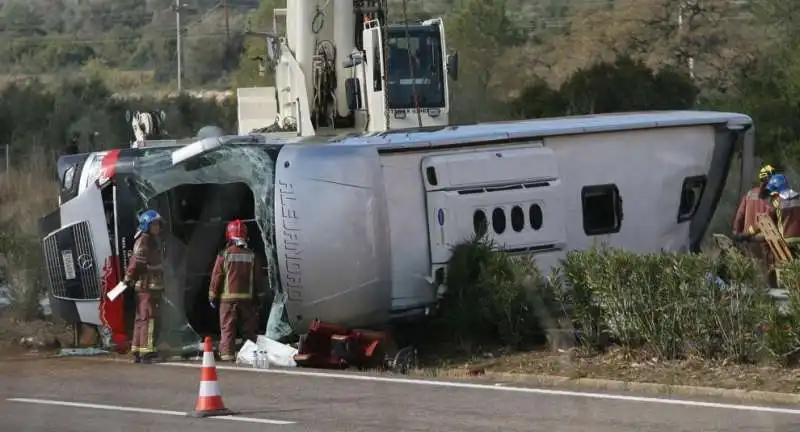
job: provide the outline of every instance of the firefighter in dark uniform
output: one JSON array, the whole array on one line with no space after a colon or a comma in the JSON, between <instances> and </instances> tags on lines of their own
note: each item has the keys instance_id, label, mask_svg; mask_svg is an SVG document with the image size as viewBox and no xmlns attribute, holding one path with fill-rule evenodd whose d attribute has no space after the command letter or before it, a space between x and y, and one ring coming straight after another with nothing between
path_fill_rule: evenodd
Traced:
<instances>
[{"instance_id":1,"label":"firefighter in dark uniform","mask_svg":"<svg viewBox=\"0 0 800 432\"><path fill-rule=\"evenodd\" d=\"M226 248L217 256L213 269L209 289L209 302L212 308L216 308L216 303L219 298L219 312L221 339L219 346L220 361L234 361L234 344L237 327L237 323L241 324L242 336L256 343L257 333L257 293L264 285L265 281L259 257L247 246L247 228L241 220L233 220L226 226Z\"/></svg>"},{"instance_id":2,"label":"firefighter in dark uniform","mask_svg":"<svg viewBox=\"0 0 800 432\"><path fill-rule=\"evenodd\" d=\"M792 257L796 257L800 251L800 194L792 190L784 174L774 174L766 185L765 190L769 198L770 208L769 214L779 232L789 248ZM770 275L770 284L774 287L778 287L778 280L780 276L772 263ZM755 238L760 241L764 241L763 236L759 229L754 228Z\"/></svg>"},{"instance_id":3,"label":"firefighter in dark uniform","mask_svg":"<svg viewBox=\"0 0 800 432\"><path fill-rule=\"evenodd\" d=\"M771 207L765 192L765 187L773 174L775 174L775 169L770 165L765 165L760 170L758 174L758 185L750 190L742 199L740 202L732 224L732 232L735 236L747 234L751 234L755 232L756 218L757 214L768 212Z\"/></svg>"},{"instance_id":4,"label":"firefighter in dark uniform","mask_svg":"<svg viewBox=\"0 0 800 432\"><path fill-rule=\"evenodd\" d=\"M773 208L771 215L778 229L787 245L795 258L800 250L800 195L796 191L792 190L785 176L781 174L777 174L772 177L767 185L767 189L769 193Z\"/></svg>"},{"instance_id":5,"label":"firefighter in dark uniform","mask_svg":"<svg viewBox=\"0 0 800 432\"><path fill-rule=\"evenodd\" d=\"M771 286L776 286L777 278L774 269L774 258L770 246L759 237L755 235L758 231L756 220L757 215L770 212L772 207L766 187L769 180L776 171L772 165L764 165L758 172L758 185L753 188L744 196L740 202L732 224L732 233L735 238L757 240L747 243L747 249L757 258L762 260Z\"/></svg>"},{"instance_id":6,"label":"firefighter in dark uniform","mask_svg":"<svg viewBox=\"0 0 800 432\"><path fill-rule=\"evenodd\" d=\"M134 237L133 255L125 275L125 283L134 285L136 300L136 309L131 352L136 363L149 363L158 357L155 340L162 296L164 289L164 281L162 264L163 256L159 239L163 221L160 215L154 210L147 210L139 216L138 230Z\"/></svg>"}]
</instances>

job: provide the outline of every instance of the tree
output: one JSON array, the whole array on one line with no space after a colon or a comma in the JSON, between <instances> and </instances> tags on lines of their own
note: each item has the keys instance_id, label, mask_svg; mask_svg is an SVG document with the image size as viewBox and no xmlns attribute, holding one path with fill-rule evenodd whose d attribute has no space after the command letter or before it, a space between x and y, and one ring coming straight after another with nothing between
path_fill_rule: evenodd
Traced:
<instances>
[{"instance_id":1,"label":"tree","mask_svg":"<svg viewBox=\"0 0 800 432\"><path fill-rule=\"evenodd\" d=\"M270 85L274 78L274 73L268 66L262 70L262 65L268 65L267 44L265 39L249 35L244 41L244 51L241 55L238 70L235 77L235 83L238 87L259 86ZM273 14L275 8L281 8L286 6L286 0L262 0L258 9L247 16L246 23L246 30L257 32L272 32Z\"/></svg>"},{"instance_id":2,"label":"tree","mask_svg":"<svg viewBox=\"0 0 800 432\"><path fill-rule=\"evenodd\" d=\"M189 83L198 84L204 84L221 76L225 69L228 55L224 24L224 14L220 11L211 14L201 21L193 24L187 30L185 39L185 62L184 77Z\"/></svg>"},{"instance_id":3,"label":"tree","mask_svg":"<svg viewBox=\"0 0 800 432\"><path fill-rule=\"evenodd\" d=\"M520 94L510 102L511 109L511 113L514 117L526 119L556 116L563 115L566 110L566 102L560 92L550 87L545 80L537 78L524 87Z\"/></svg>"},{"instance_id":4,"label":"tree","mask_svg":"<svg viewBox=\"0 0 800 432\"><path fill-rule=\"evenodd\" d=\"M467 122L496 118L502 112L497 102L500 98L497 94L490 91L490 86L497 63L508 49L522 41L522 36L514 27L508 18L505 0L461 0L454 11L445 19L448 48L459 51L461 73L458 81L451 86L451 95L458 99L458 104L452 104L453 117L459 122Z\"/></svg>"},{"instance_id":5,"label":"tree","mask_svg":"<svg viewBox=\"0 0 800 432\"><path fill-rule=\"evenodd\" d=\"M628 57L621 57L612 62L602 62L588 68L578 70L565 81L557 91L549 87L544 80L538 79L526 87L512 103L514 114L524 118L650 110L689 109L693 107L699 91L685 72L666 68L656 73L641 61L635 61Z\"/></svg>"},{"instance_id":6,"label":"tree","mask_svg":"<svg viewBox=\"0 0 800 432\"><path fill-rule=\"evenodd\" d=\"M559 84L574 71L602 61L612 61L619 56L629 56L655 68L666 66L688 70L689 59L693 59L695 79L701 87L727 88L733 84L733 71L750 60L759 49L760 36L756 20L734 2L697 0L689 3L684 0L616 0L600 5L596 2L574 10L564 33L553 38L546 48L537 50L531 55L544 60L551 75L549 82Z\"/></svg>"}]
</instances>

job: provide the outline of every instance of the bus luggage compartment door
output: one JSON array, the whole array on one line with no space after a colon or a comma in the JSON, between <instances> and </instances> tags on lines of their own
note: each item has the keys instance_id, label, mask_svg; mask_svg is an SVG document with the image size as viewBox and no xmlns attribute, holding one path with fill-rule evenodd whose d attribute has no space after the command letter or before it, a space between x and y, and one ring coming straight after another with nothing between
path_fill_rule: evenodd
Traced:
<instances>
[{"instance_id":1,"label":"bus luggage compartment door","mask_svg":"<svg viewBox=\"0 0 800 432\"><path fill-rule=\"evenodd\" d=\"M522 146L498 148L426 157L422 163L425 187L431 257L432 264L444 264L449 260L452 247L478 233L484 232L502 249L511 251L528 249L541 251L562 248L566 242L565 215L563 188L559 176L557 161L552 151L538 143L530 143Z\"/></svg>"}]
</instances>

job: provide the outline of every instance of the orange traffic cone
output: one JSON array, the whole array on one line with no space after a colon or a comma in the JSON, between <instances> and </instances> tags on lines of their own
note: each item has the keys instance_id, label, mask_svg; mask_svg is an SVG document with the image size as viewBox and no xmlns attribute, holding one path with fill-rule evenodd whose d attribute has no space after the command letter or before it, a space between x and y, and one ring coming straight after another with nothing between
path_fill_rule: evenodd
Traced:
<instances>
[{"instance_id":1,"label":"orange traffic cone","mask_svg":"<svg viewBox=\"0 0 800 432\"><path fill-rule=\"evenodd\" d=\"M206 337L204 341L204 350L201 374L201 380L199 388L199 394L196 405L195 411L187 414L192 417L206 417L231 415L236 413L224 407L221 393L217 379L217 376L212 341L210 337Z\"/></svg>"}]
</instances>

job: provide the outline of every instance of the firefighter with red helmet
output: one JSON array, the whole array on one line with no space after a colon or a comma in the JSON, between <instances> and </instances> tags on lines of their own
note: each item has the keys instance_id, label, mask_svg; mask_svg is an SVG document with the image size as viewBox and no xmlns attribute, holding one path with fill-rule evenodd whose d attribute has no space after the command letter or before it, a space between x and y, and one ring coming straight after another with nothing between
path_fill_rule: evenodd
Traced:
<instances>
[{"instance_id":1,"label":"firefighter with red helmet","mask_svg":"<svg viewBox=\"0 0 800 432\"><path fill-rule=\"evenodd\" d=\"M258 288L265 286L265 279L259 257L247 246L247 227L241 220L233 220L226 226L226 246L216 259L212 272L208 295L210 307L215 308L218 300L221 338L219 346L220 360L225 361L234 361L234 343L237 327L237 322L241 324L242 336L256 343L258 321L256 301Z\"/></svg>"},{"instance_id":2,"label":"firefighter with red helmet","mask_svg":"<svg viewBox=\"0 0 800 432\"><path fill-rule=\"evenodd\" d=\"M129 285L133 284L136 297L136 308L131 350L135 363L149 363L158 356L155 340L163 292L165 287L162 266L163 256L159 239L161 229L162 217L154 210L147 210L140 215L138 229L134 237L133 255L126 270L124 282Z\"/></svg>"}]
</instances>

